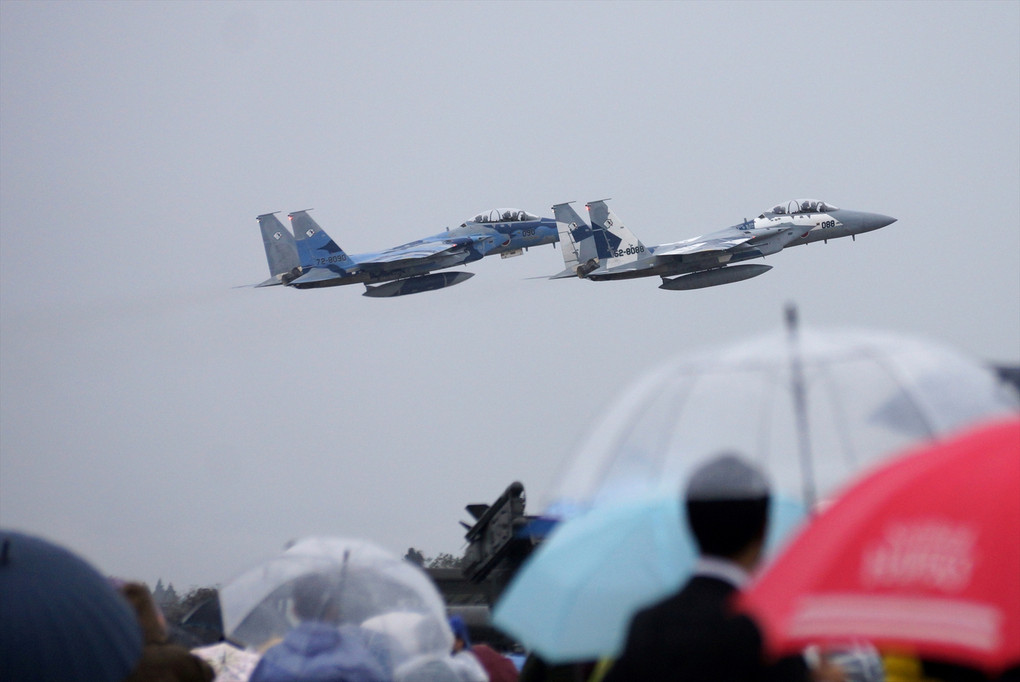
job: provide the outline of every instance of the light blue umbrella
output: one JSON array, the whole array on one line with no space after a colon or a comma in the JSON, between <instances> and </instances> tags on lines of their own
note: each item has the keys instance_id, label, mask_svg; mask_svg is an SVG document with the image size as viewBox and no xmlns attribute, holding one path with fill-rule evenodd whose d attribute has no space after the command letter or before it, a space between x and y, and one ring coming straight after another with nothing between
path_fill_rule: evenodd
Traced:
<instances>
[{"instance_id":1,"label":"light blue umbrella","mask_svg":"<svg viewBox=\"0 0 1020 682\"><path fill-rule=\"evenodd\" d=\"M696 549L676 494L631 501L595 509L561 524L520 570L494 609L493 624L553 663L586 660L618 655L623 648L630 619L636 611L678 590L689 575L696 559ZM768 546L773 550L804 516L801 504L774 500L771 507Z\"/></svg>"}]
</instances>

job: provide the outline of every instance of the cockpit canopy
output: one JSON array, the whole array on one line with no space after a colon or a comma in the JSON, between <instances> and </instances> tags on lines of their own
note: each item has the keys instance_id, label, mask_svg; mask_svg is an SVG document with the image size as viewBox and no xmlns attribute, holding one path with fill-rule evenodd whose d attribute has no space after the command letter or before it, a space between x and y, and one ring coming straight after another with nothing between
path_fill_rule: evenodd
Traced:
<instances>
[{"instance_id":1,"label":"cockpit canopy","mask_svg":"<svg viewBox=\"0 0 1020 682\"><path fill-rule=\"evenodd\" d=\"M493 223L512 222L535 221L539 220L539 217L519 209L509 208L496 208L476 215L470 222L481 223Z\"/></svg>"},{"instance_id":2,"label":"cockpit canopy","mask_svg":"<svg viewBox=\"0 0 1020 682\"><path fill-rule=\"evenodd\" d=\"M792 200L784 204L779 204L772 208L770 212L774 214L785 215L789 215L801 213L806 213L825 212L833 210L837 210L837 207L822 201L810 199L801 199L799 200Z\"/></svg>"}]
</instances>

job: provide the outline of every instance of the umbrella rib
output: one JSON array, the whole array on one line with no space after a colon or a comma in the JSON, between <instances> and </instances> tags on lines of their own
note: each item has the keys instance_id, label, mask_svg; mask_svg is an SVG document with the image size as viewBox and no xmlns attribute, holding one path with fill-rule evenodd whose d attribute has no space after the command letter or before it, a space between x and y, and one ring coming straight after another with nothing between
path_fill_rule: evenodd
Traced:
<instances>
[{"instance_id":1,"label":"umbrella rib","mask_svg":"<svg viewBox=\"0 0 1020 682\"><path fill-rule=\"evenodd\" d=\"M836 430L843 447L846 463L852 471L857 466L857 459L851 435L848 428L848 420L845 408L838 389L837 383L829 365L819 365L819 372L823 379L823 383L828 387Z\"/></svg>"},{"instance_id":2,"label":"umbrella rib","mask_svg":"<svg viewBox=\"0 0 1020 682\"><path fill-rule=\"evenodd\" d=\"M624 443L629 439L636 429L639 419L627 420L628 426L614 439L615 443L609 451L620 452L623 448ZM605 482L607 474L617 462L617 458L606 458L599 469L599 473L592 479L600 490ZM641 408L653 403L667 390L667 385L663 382L650 396L641 401ZM589 505L597 493L591 495L587 501ZM644 408L640 412L634 408L633 413L644 413ZM661 462L659 468L661 472Z\"/></svg>"},{"instance_id":3,"label":"umbrella rib","mask_svg":"<svg viewBox=\"0 0 1020 682\"><path fill-rule=\"evenodd\" d=\"M680 421L681 415L696 387L709 371L689 373L689 380L686 384L685 390L676 392L673 405L676 409L669 409L668 413L676 415L676 422ZM679 435L682 444L684 434L680 434L675 430L670 430L667 435L663 435L659 450L660 450L658 473L662 474L667 458L665 450L669 448Z\"/></svg>"},{"instance_id":4,"label":"umbrella rib","mask_svg":"<svg viewBox=\"0 0 1020 682\"><path fill-rule=\"evenodd\" d=\"M895 385L899 386L908 399L908 403L914 411L929 440L937 439L937 431L927 417L924 411L920 407L923 402L913 388L913 382L905 381L903 375L885 358L870 348L862 348L861 353L867 356L886 372L892 379Z\"/></svg>"},{"instance_id":5,"label":"umbrella rib","mask_svg":"<svg viewBox=\"0 0 1020 682\"><path fill-rule=\"evenodd\" d=\"M765 375L761 384L761 398L762 407L759 412L760 418L758 451L762 453L761 459L762 465L768 468L771 455L769 444L771 440L771 426L776 402L774 390L770 397L769 387L777 388L782 385L780 374L775 368L766 368L762 370ZM774 400L769 400L771 396Z\"/></svg>"},{"instance_id":6,"label":"umbrella rib","mask_svg":"<svg viewBox=\"0 0 1020 682\"><path fill-rule=\"evenodd\" d=\"M806 387L803 372L803 362L799 345L797 311L795 305L789 304L786 310L787 335L790 372L790 385L793 399L798 441L798 452L801 466L804 502L810 512L815 507L816 497L807 409Z\"/></svg>"}]
</instances>

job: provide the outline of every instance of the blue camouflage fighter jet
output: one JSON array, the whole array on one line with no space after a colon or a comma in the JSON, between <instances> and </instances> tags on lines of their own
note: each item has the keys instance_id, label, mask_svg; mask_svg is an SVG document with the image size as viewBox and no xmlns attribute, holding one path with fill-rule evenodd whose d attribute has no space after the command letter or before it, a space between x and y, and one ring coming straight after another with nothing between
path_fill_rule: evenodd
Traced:
<instances>
[{"instance_id":1,"label":"blue camouflage fighter jet","mask_svg":"<svg viewBox=\"0 0 1020 682\"><path fill-rule=\"evenodd\" d=\"M469 272L432 272L479 260L486 256L499 254L504 258L520 255L527 248L557 242L558 236L556 221L551 218L542 218L522 210L506 208L481 213L457 227L423 239L375 253L348 254L333 241L308 213L309 209L288 214L293 227L293 235L272 212L258 216L271 277L256 287L285 285L300 289L326 287L362 283L367 288L363 295L371 297L392 297L440 289L462 282L474 275Z\"/></svg>"},{"instance_id":2,"label":"blue camouflage fighter jet","mask_svg":"<svg viewBox=\"0 0 1020 682\"><path fill-rule=\"evenodd\" d=\"M741 281L766 273L773 266L762 264L737 264L777 253L788 247L860 234L891 225L896 219L885 215L837 208L823 201L801 199L777 205L753 219L706 235L654 246L646 246L628 229L603 200L586 203L591 221L589 225L568 203L553 205L559 231L565 269L551 279L577 277L594 281L661 276L660 288L667 290L689 290Z\"/></svg>"}]
</instances>

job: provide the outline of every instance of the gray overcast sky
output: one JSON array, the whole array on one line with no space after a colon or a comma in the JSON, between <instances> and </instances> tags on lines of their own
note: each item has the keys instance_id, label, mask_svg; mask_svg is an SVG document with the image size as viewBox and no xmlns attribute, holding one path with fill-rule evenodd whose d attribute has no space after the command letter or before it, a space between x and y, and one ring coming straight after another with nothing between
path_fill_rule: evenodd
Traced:
<instances>
[{"instance_id":1,"label":"gray overcast sky","mask_svg":"<svg viewBox=\"0 0 1020 682\"><path fill-rule=\"evenodd\" d=\"M533 512L590 424L628 382L672 356L778 328L784 302L795 301L809 324L879 328L937 340L981 360L1020 363L1020 3L515 3L2 2L0 13L0 523L65 542L109 574L186 586L221 583L303 535L325 533L366 537L397 551L461 552L465 503L491 501L515 478L525 483ZM449 290L389 300L363 299L360 286L315 290L233 288L268 276L255 215L315 207L314 217L350 252L374 250L432 234L493 206L513 206L550 216L553 202L605 198L646 244L672 241L724 227L790 198L809 197L898 217L897 224L857 239L800 247L768 259L774 270L751 281L692 292L658 291L656 279L610 283L528 280L563 268L557 247L542 247L513 260L487 259L468 268L478 276Z\"/></svg>"}]
</instances>

